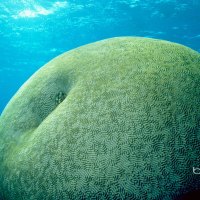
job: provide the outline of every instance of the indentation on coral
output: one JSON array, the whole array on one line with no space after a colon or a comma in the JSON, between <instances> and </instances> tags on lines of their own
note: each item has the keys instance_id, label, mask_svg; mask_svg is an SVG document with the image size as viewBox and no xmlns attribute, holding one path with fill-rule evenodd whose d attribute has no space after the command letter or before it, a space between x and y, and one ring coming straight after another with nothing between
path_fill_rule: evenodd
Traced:
<instances>
[{"instance_id":1,"label":"indentation on coral","mask_svg":"<svg viewBox=\"0 0 200 200\"><path fill-rule=\"evenodd\" d=\"M59 75L52 78L46 79L42 87L36 90L35 88L34 93L34 94L30 104L29 105L29 106L32 111L35 120L37 121L35 127L37 127L60 105L67 97L69 92L70 92L72 85L67 76L68 75L62 75L64 76Z\"/></svg>"}]
</instances>

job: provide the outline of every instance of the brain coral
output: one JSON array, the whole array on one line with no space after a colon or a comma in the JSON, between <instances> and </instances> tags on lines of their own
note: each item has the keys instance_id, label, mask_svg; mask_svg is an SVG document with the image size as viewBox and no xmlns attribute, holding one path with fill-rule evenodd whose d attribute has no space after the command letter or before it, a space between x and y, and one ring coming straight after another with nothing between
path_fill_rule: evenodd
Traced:
<instances>
[{"instance_id":1,"label":"brain coral","mask_svg":"<svg viewBox=\"0 0 200 200\"><path fill-rule=\"evenodd\" d=\"M160 199L164 200L175 199L180 195L200 188L200 175L193 173L193 169L200 167L200 54L188 48L178 44L154 39L127 37L121 37L101 41L78 48L63 54L49 62L37 72L25 83L11 100L0 117L0 195L2 199L25 200L100 199L133 199L137 200L148 199Z\"/></svg>"}]
</instances>

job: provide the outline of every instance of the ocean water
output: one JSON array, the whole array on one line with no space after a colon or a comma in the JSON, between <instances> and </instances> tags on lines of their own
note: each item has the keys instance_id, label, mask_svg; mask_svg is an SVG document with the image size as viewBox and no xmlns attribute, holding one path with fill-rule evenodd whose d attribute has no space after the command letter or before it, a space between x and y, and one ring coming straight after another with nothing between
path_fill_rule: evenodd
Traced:
<instances>
[{"instance_id":1,"label":"ocean water","mask_svg":"<svg viewBox=\"0 0 200 200\"><path fill-rule=\"evenodd\" d=\"M0 95L0 113L14 94L25 81L36 71L47 62L56 56L64 52L82 45L111 37L122 36L138 36L162 39L183 44L200 52L200 0L101 0L97 1L91 0L72 0L64 1L54 0L50 1L34 0L9 0L5 1L1 0L0 3Z\"/></svg>"}]
</instances>

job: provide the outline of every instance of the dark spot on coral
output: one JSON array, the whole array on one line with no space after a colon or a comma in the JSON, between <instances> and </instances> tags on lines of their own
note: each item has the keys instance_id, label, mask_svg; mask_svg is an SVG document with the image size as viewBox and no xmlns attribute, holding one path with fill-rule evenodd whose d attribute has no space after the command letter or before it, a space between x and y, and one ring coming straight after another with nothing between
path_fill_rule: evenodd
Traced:
<instances>
[{"instance_id":1,"label":"dark spot on coral","mask_svg":"<svg viewBox=\"0 0 200 200\"><path fill-rule=\"evenodd\" d=\"M55 100L56 105L58 105L65 99L66 95L64 92L61 91L56 95Z\"/></svg>"}]
</instances>

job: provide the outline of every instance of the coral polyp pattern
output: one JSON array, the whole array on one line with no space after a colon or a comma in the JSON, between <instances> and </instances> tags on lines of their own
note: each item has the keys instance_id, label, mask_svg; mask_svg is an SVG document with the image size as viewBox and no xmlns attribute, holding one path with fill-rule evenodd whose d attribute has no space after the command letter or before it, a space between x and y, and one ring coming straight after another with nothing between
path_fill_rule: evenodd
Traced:
<instances>
[{"instance_id":1,"label":"coral polyp pattern","mask_svg":"<svg viewBox=\"0 0 200 200\"><path fill-rule=\"evenodd\" d=\"M193 173L193 167L200 167L200 54L191 49L178 44L160 40L136 37L120 37L105 40L83 46L65 53L55 58L40 69L23 85L5 108L0 118L0 198L7 200L31 200L98 199L113 200L117 199L150 200L168 200L175 199L186 193L200 189L200 176Z\"/></svg>"}]
</instances>

